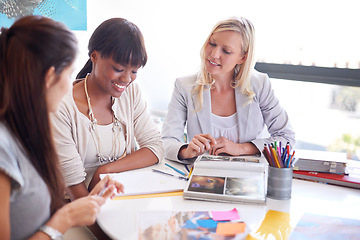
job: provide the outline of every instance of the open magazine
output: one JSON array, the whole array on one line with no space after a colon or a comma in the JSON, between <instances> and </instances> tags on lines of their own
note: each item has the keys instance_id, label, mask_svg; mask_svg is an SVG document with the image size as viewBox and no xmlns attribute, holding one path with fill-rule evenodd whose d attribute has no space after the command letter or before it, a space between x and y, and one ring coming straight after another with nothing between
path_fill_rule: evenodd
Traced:
<instances>
[{"instance_id":1,"label":"open magazine","mask_svg":"<svg viewBox=\"0 0 360 240\"><path fill-rule=\"evenodd\" d=\"M198 157L194 164L194 168L189 180L184 190L183 195L185 199L192 199L214 201L227 202L260 203L266 203L267 171L267 163L264 158L251 156L241 156L237 157L229 156L217 156L203 155Z\"/></svg>"},{"instance_id":2,"label":"open magazine","mask_svg":"<svg viewBox=\"0 0 360 240\"><path fill-rule=\"evenodd\" d=\"M138 235L139 233L138 239L145 240L172 240L183 239L230 240L236 240L245 239L250 230L246 223L241 219L239 218L237 209L232 209L234 210L221 212L217 211L145 211L139 212L137 217ZM232 215L236 214L238 218L226 218L218 219L216 215L229 216L230 211Z\"/></svg>"}]
</instances>

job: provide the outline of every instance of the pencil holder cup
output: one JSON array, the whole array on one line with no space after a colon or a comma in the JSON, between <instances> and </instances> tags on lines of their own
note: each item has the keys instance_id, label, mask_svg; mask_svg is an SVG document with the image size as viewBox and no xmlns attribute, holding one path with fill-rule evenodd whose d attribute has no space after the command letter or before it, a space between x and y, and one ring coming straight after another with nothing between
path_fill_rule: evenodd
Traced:
<instances>
[{"instance_id":1,"label":"pencil holder cup","mask_svg":"<svg viewBox=\"0 0 360 240\"><path fill-rule=\"evenodd\" d=\"M278 200L286 200L291 198L293 170L292 168L278 168L269 166L268 171L268 178L267 197Z\"/></svg>"}]
</instances>

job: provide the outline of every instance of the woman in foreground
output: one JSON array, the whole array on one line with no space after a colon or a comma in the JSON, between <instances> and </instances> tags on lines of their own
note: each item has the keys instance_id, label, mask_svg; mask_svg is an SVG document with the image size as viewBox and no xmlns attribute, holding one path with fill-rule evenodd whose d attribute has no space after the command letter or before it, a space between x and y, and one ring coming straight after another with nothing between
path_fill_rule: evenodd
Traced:
<instances>
[{"instance_id":1,"label":"woman in foreground","mask_svg":"<svg viewBox=\"0 0 360 240\"><path fill-rule=\"evenodd\" d=\"M78 46L75 37L63 24L44 17L36 16L29 16L18 20L8 29L2 27L0 38L0 181L0 226L0 233L1 239L50 239L61 239L63 235L69 228L93 224L100 207L108 197L112 196L115 189L119 192L123 189L122 185L108 178L104 179L95 186L89 195L68 204L64 204L64 184L52 138L49 117L49 112L54 112L62 98L69 90L71 85L70 77L73 71L73 64Z\"/></svg>"}]
</instances>

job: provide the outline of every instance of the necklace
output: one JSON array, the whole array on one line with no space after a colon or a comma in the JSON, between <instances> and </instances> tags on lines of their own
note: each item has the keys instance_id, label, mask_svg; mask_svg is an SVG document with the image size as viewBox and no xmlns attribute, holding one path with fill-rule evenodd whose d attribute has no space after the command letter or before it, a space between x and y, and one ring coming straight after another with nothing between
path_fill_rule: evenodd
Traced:
<instances>
[{"instance_id":1,"label":"necklace","mask_svg":"<svg viewBox=\"0 0 360 240\"><path fill-rule=\"evenodd\" d=\"M116 154L119 150L120 145L119 145L118 141L119 139L119 135L122 130L120 122L116 116L115 115L113 110L111 109L113 116L112 139L112 146L110 154L106 154L106 156L105 157L102 153L102 148L98 131L97 119L95 117L91 107L90 98L88 94L87 87L87 79L89 75L88 73L85 79L84 84L84 88L87 100L89 112L88 111L89 118L91 123L89 129L95 144L97 152L97 157L100 164L102 165L116 160ZM115 100L113 97L112 100L112 104L113 106Z\"/></svg>"}]
</instances>

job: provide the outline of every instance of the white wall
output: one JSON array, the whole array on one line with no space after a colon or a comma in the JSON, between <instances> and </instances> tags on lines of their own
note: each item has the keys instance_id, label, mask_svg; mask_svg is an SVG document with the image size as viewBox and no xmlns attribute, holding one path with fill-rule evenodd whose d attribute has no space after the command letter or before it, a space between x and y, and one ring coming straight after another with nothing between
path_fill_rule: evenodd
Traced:
<instances>
[{"instance_id":1,"label":"white wall","mask_svg":"<svg viewBox=\"0 0 360 240\"><path fill-rule=\"evenodd\" d=\"M88 31L75 31L80 43L79 44L80 51L76 65L78 72L88 59L87 54L87 46L88 40L94 30L100 23L109 18L114 17L120 17L128 19L137 25L143 33L148 53L148 64L139 72L137 80L140 84L144 95L150 107L161 110L166 110L173 88L174 81L178 77L195 73L199 68L200 61L199 53L204 41L214 25L220 20L233 16L245 16L248 11L247 6L242 6L244 1L226 1L202 0L185 0L179 1L153 0L149 1L143 0L88 0Z\"/></svg>"},{"instance_id":2,"label":"white wall","mask_svg":"<svg viewBox=\"0 0 360 240\"><path fill-rule=\"evenodd\" d=\"M87 0L88 31L75 31L80 42L79 46L80 52L77 62L77 70L80 70L87 60L87 43L91 34L98 25L105 20L112 17L120 17L128 19L137 25L143 33L148 53L148 62L144 69L140 70L137 80L150 107L156 109L165 111L170 100L175 78L195 73L198 69L200 62L199 53L204 41L214 25L220 20L233 16L243 16L251 20L255 26L257 42L256 48L260 60L279 61L286 61L296 65L300 61L310 63L317 62L333 66L335 60L339 68L348 60L351 66L360 67L360 55L353 53L360 52L360 35L357 29L360 18L356 5L360 5L357 0L330 1L326 0L303 0L299 1L277 0L167 0Z\"/></svg>"}]
</instances>

